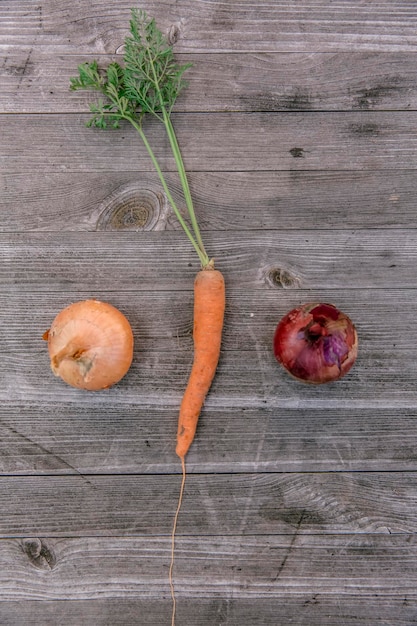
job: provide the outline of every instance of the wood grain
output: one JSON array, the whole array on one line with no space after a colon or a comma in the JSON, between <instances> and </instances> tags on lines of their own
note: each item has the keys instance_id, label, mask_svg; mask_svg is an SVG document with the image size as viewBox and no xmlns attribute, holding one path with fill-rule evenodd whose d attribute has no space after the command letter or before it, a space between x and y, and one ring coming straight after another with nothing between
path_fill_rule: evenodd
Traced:
<instances>
[{"instance_id":1,"label":"wood grain","mask_svg":"<svg viewBox=\"0 0 417 626\"><path fill-rule=\"evenodd\" d=\"M189 474L184 501L178 526L178 536L193 537L216 536L223 542L230 536L262 536L270 534L370 534L413 533L417 519L416 507L417 501L416 472L372 472L258 473ZM165 535L168 543L180 485L180 466L177 474L116 475L4 476L0 483L0 502L3 512L0 527L0 537L75 536L120 537ZM307 575L306 586L311 583ZM232 561L237 556L231 552Z\"/></svg>"},{"instance_id":2,"label":"wood grain","mask_svg":"<svg viewBox=\"0 0 417 626\"><path fill-rule=\"evenodd\" d=\"M417 224L415 201L417 194L417 178L414 170L356 171L305 171L212 172L192 172L189 177L197 215L203 231L265 230L398 228L413 229ZM138 209L143 206L140 190L150 191L163 198L164 208L152 230L176 230L181 229L166 200L157 177L153 172L47 173L40 177L35 173L22 173L18 170L3 174L0 180L0 232L48 231L94 231L102 228L103 216L108 215L107 227L115 231L143 230L142 222L130 218L132 205L124 200L126 191L136 189ZM184 202L175 173L165 173L176 203L183 208ZM120 211L126 215L125 222L110 219Z\"/></svg>"},{"instance_id":3,"label":"wood grain","mask_svg":"<svg viewBox=\"0 0 417 626\"><path fill-rule=\"evenodd\" d=\"M276 363L269 346L259 347L257 351L223 352L218 371L218 380L214 383L206 403L206 410L231 410L233 406L238 418L247 419L244 413L248 410L300 408L300 410L319 409L359 410L365 407L373 407L375 416L383 408L396 409L400 412L413 407L415 389L416 365L415 351L402 351L392 348L381 351L368 351L366 345L361 349L363 353L351 373L338 384L314 391L292 380ZM44 346L39 345L38 353L26 356L12 355L5 356L5 372L0 396L2 401L20 402L24 398L28 402L37 404L41 401L57 403L76 401L91 407L91 411L95 411L98 403L104 414L106 402L121 402L120 415L123 420L123 404L151 405L159 411L161 407L171 409L170 425L171 441L175 438L175 425L179 404L191 366L192 353L188 351L170 352L166 354L157 352L138 355L126 377L108 393L102 392L93 395L76 393L51 375L49 368L49 363ZM206 433L210 440L210 446L214 448L218 437L222 435L221 422L219 426L208 419ZM411 462L416 459L412 447L408 447ZM255 432L252 441L259 446ZM406 374L401 375L404 369L408 368ZM285 413L280 413L285 420Z\"/></svg>"},{"instance_id":4,"label":"wood grain","mask_svg":"<svg viewBox=\"0 0 417 626\"><path fill-rule=\"evenodd\" d=\"M417 17L415 5L405 0L384 0L364 3L358 0L352 2L335 4L326 0L318 0L312 4L305 1L300 2L266 1L261 6L253 0L242 2L206 2L202 0L183 0L177 7L166 1L148 0L141 5L148 13L156 18L161 29L170 35L179 50L198 52L205 51L231 51L235 52L256 51L331 51L352 50L406 52L415 50L417 43L416 29ZM11 6L4 5L0 14L0 22L3 26L0 45L24 45L60 48L62 52L78 50L84 53L116 53L120 48L126 35L132 2L124 0L113 7L103 7L101 2L77 3L76 10L61 0L43 0L35 6L27 0L19 0Z\"/></svg>"},{"instance_id":5,"label":"wood grain","mask_svg":"<svg viewBox=\"0 0 417 626\"><path fill-rule=\"evenodd\" d=\"M281 317L292 308L306 301L332 301L355 321L365 350L382 354L384 349L396 347L402 354L412 353L417 342L413 305L417 294L416 289L358 289L354 291L354 299L350 290L338 289L264 289L261 298L258 290L242 290L230 287L227 293L226 321L222 339L222 352L255 351L259 348L269 349L273 331ZM13 288L5 289L0 296L3 330L0 336L1 353L5 357L38 356L40 347L46 347L45 342L41 341L43 332L50 326L57 312L74 301L91 297L107 300L120 309L129 319L137 344L138 354L143 355L154 352L192 352L192 285L190 281L187 290L163 290L130 292L114 291L105 287L92 293L75 290L51 291L46 299L44 291L23 294ZM400 301L402 305L401 311L394 307ZM35 326L32 316L36 310Z\"/></svg>"},{"instance_id":6,"label":"wood grain","mask_svg":"<svg viewBox=\"0 0 417 626\"><path fill-rule=\"evenodd\" d=\"M262 597L261 610L253 599L220 596L211 598L181 598L181 603L178 607L178 614L182 622L200 626L219 623L231 626L240 626L245 622L254 626L276 626L278 622L296 624L300 626L332 626L336 623L352 623L362 626L371 626L386 621L397 626L411 626L415 618L417 602L413 593L402 594L400 588L397 594L380 592L377 587L368 594L346 593L341 579L339 590L332 594L325 592L315 594L299 592L289 593L280 602L275 598ZM59 620L66 626L79 626L80 622L97 626L137 626L139 616L147 614L147 626L158 626L168 622L171 609L169 600L165 597L156 599L130 599L116 598L96 600L45 600L41 601L33 600L3 602L0 607L1 615L9 626L19 626L23 623L33 626L42 626L46 623L55 623Z\"/></svg>"},{"instance_id":7,"label":"wood grain","mask_svg":"<svg viewBox=\"0 0 417 626\"><path fill-rule=\"evenodd\" d=\"M173 118L187 170L198 171L331 170L388 170L417 169L417 136L409 130L417 125L417 111L400 112L381 112L314 113L296 112L286 115L278 113L256 113L176 114ZM72 172L145 171L151 169L150 159L133 127L107 131L85 128L88 115L64 114L57 116L38 115L0 116L0 124L3 129L0 141L2 171ZM146 133L163 169L171 171L175 168L161 124L153 120L146 122Z\"/></svg>"},{"instance_id":8,"label":"wood grain","mask_svg":"<svg viewBox=\"0 0 417 626\"><path fill-rule=\"evenodd\" d=\"M319 626L324 623L329 626L347 619L362 626L390 620L402 626L412 624L416 606L415 585L415 544L409 536L355 535L317 537L298 535L251 537L204 538L200 541L179 539L176 574L178 601L178 619L201 626L208 623L226 623L238 626L241 622L275 626L278 620L294 620L296 624ZM6 599L0 606L3 622L18 625L18 619L32 625L60 622L70 626L81 623L134 625L145 611L149 611L146 624L168 623L171 608L164 582L169 554L168 538L25 538L0 541L2 569L0 576ZM401 571L396 575L392 563L402 563ZM253 597L260 597L262 609L258 608ZM263 557L264 568L258 566L258 555ZM50 564L42 567L46 556ZM159 597L161 587L164 595Z\"/></svg>"},{"instance_id":9,"label":"wood grain","mask_svg":"<svg viewBox=\"0 0 417 626\"><path fill-rule=\"evenodd\" d=\"M369 471L415 471L417 441L414 408L356 407L321 407L310 399L311 406L297 407L296 389L289 405L272 407L267 398L262 406L229 407L217 408L212 406L214 399L210 398L200 418L198 433L188 457L188 472L193 473L276 472ZM0 414L0 473L5 476L10 474L24 476L122 474L162 474L179 472L178 461L174 455L174 447L178 407L176 389L171 389L171 398L166 397L166 407L155 408L138 390L136 401L113 396L99 403L85 402L74 393L68 393L61 400L53 385L43 385L45 400L23 400L3 399Z\"/></svg>"},{"instance_id":10,"label":"wood grain","mask_svg":"<svg viewBox=\"0 0 417 626\"><path fill-rule=\"evenodd\" d=\"M180 63L192 63L193 67L187 71L188 87L180 96L175 106L176 112L272 111L413 110L417 108L415 53L359 52L354 51L334 53L250 53L241 54L231 53L175 54ZM78 65L90 59L90 55L62 54L59 45L55 50L36 47L32 50L16 46L8 50L0 67L0 78L3 88L0 94L0 113L27 113L86 112L93 96L90 92L69 92L70 77L76 75ZM97 55L99 66L104 68L113 60L123 63L123 55Z\"/></svg>"},{"instance_id":11,"label":"wood grain","mask_svg":"<svg viewBox=\"0 0 417 626\"><path fill-rule=\"evenodd\" d=\"M365 230L261 231L254 238L252 233L245 231L205 233L206 247L224 273L227 281L241 289L280 289L284 287L295 289L377 289L416 288L417 280L413 267L415 263L417 233L415 229ZM199 265L192 248L181 232L165 232L121 233L108 232L28 233L0 234L0 279L6 288L27 289L52 292L64 289L88 291L92 294L109 291L147 291L155 286L155 264L158 260L158 290L190 290ZM74 271L74 258L77 258L77 271Z\"/></svg>"}]
</instances>

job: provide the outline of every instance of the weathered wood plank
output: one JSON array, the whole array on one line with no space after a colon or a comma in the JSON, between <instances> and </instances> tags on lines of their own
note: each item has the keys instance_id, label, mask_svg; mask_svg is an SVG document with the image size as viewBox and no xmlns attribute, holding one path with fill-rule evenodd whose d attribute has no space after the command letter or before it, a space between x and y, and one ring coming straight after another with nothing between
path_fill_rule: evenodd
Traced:
<instances>
[{"instance_id":1,"label":"weathered wood plank","mask_svg":"<svg viewBox=\"0 0 417 626\"><path fill-rule=\"evenodd\" d=\"M215 624L263 626L276 626L280 624L292 624L298 626L334 626L338 624L354 624L358 626L372 626L388 624L392 626L414 626L417 607L417 599L413 593L402 594L400 588L396 594L381 592L377 588L368 593L350 594L342 590L333 594L322 591L316 594L297 592L283 596L278 602L276 598L263 597L259 602L249 599L222 596L210 598L181 597L181 602L178 606L178 617L182 623L194 626L204 626ZM146 626L159 626L170 621L171 604L165 595L155 599L122 599L118 598L87 600L25 600L0 602L0 615L8 626L54 626L58 623L67 626L122 626L138 626L138 616L146 615Z\"/></svg>"},{"instance_id":2,"label":"weathered wood plank","mask_svg":"<svg viewBox=\"0 0 417 626\"><path fill-rule=\"evenodd\" d=\"M366 626L385 623L392 616L392 624L399 626L412 624L416 603L416 597L412 586L415 581L413 562L415 547L402 538L383 537L361 538L347 536L341 543L338 537L328 537L325 546L318 547L307 537L299 536L291 546L291 538L264 537L258 540L249 539L244 543L235 538L219 541L207 539L203 542L181 541L178 545L178 564L176 575L178 602L177 618L183 623L198 625L224 623L237 626L242 623L275 626L277 622L313 626L331 625L349 622ZM3 582L0 612L4 622L11 626L64 623L68 626L81 624L109 626L137 624L139 615L147 615L146 623L158 625L169 621L171 605L166 588L166 575L168 552L152 539L107 539L27 540L2 542L3 567L0 576ZM51 560L42 570L42 558L37 560L32 556L39 546ZM260 553L268 565L262 572L256 564ZM399 560L404 564L397 577L391 564ZM308 575L313 582L311 591L306 584ZM262 601L253 600L258 594Z\"/></svg>"},{"instance_id":3,"label":"weathered wood plank","mask_svg":"<svg viewBox=\"0 0 417 626\"><path fill-rule=\"evenodd\" d=\"M270 617L271 601L275 601L278 615L291 614L298 607L306 617L315 606L316 614L323 612L320 601L331 608L333 616L343 615L344 606L350 606L354 593L357 598L361 617L372 617L363 606L368 600L378 616L386 607L384 600L403 601L403 607L415 606L416 566L416 542L410 537L352 535L320 537L304 536L301 529L294 530L286 536L203 538L199 540L184 537L177 541L176 587L178 598L178 620L192 598L196 604L212 599L212 607L206 606L212 615L223 605L222 612L230 608L231 615L242 609L246 601L261 600L257 604L260 616L264 600L267 606L266 615ZM39 601L49 614L47 602L70 600L79 602L78 611L84 607L83 600L105 601L109 600L129 602L128 607L140 600L153 604L152 600L161 599L165 619L170 607L167 573L169 557L169 538L110 537L100 538L24 538L4 540L0 542L1 573L1 593L0 612L5 602L26 600ZM277 608L289 599L290 609ZM401 568L395 568L398 561L402 563Z\"/></svg>"},{"instance_id":4,"label":"weathered wood plank","mask_svg":"<svg viewBox=\"0 0 417 626\"><path fill-rule=\"evenodd\" d=\"M417 126L417 111L370 112L334 112L252 113L175 114L174 120L187 171L339 170L417 169L417 134L410 132L410 128ZM0 115L2 130L0 141L1 166L4 172L29 171L40 173L62 172L147 171L152 169L150 160L134 128L126 126L116 131L85 128L84 123L89 117L70 113L54 116L41 115ZM154 119L145 122L146 133L163 169L172 171L175 166L161 125Z\"/></svg>"},{"instance_id":5,"label":"weathered wood plank","mask_svg":"<svg viewBox=\"0 0 417 626\"><path fill-rule=\"evenodd\" d=\"M192 172L189 177L197 215L202 230L230 231L258 229L273 230L300 229L415 228L417 224L415 201L417 194L417 179L415 171L385 170L381 171L219 172ZM0 232L45 231L123 230L146 229L160 230L181 228L167 204L157 175L152 172L131 173L127 172L79 173L48 172L40 177L35 171L22 173L18 171L3 174L0 180ZM180 208L184 203L175 174L167 173L167 181Z\"/></svg>"},{"instance_id":6,"label":"weathered wood plank","mask_svg":"<svg viewBox=\"0 0 417 626\"><path fill-rule=\"evenodd\" d=\"M308 2L268 1L260 5L253 0L242 2L212 2L185 0L173 7L171 3L148 0L140 5L156 18L161 29L171 34L179 50L190 51L309 51L371 50L376 51L404 51L415 50L417 43L416 31L417 15L415 4L406 0L384 0L364 3L358 0L352 2L335 4L327 0L319 0L312 4ZM73 52L75 48L85 53L114 53L119 50L126 35L132 2L124 0L112 8L100 2L78 3L76 13L74 8L61 0L43 0L35 5L28 0L15 1L11 6L6 3L1 4L0 22L1 26L0 45L27 45L59 48L63 51Z\"/></svg>"},{"instance_id":7,"label":"weathered wood plank","mask_svg":"<svg viewBox=\"0 0 417 626\"><path fill-rule=\"evenodd\" d=\"M267 405L259 408L214 409L208 405L201 415L198 432L188 458L188 471L196 473L252 472L375 471L413 471L416 465L417 436L415 431L416 409L356 408L279 407L271 408ZM144 406L140 400L136 404L102 400L101 404L79 402L74 393L72 402L50 398L36 402L3 400L0 409L0 474L24 475L156 473L179 472L178 460L174 455L178 405L161 408ZM52 393L52 389L43 387L45 394Z\"/></svg>"},{"instance_id":8,"label":"weathered wood plank","mask_svg":"<svg viewBox=\"0 0 417 626\"><path fill-rule=\"evenodd\" d=\"M417 252L417 229L378 230L360 230L336 230L258 231L255 238L251 231L205 232L206 247L224 273L227 281L240 289L278 289L283 287L297 289L394 289L417 288L417 279L414 269ZM5 288L49 292L65 290L96 293L132 291L167 290L189 290L198 267L192 247L181 232L133 232L8 233L0 234L0 280Z\"/></svg>"},{"instance_id":9,"label":"weathered wood plank","mask_svg":"<svg viewBox=\"0 0 417 626\"><path fill-rule=\"evenodd\" d=\"M417 291L413 289L354 290L354 294L349 290L265 290L262 296L255 290L241 290L231 287L227 291L226 321L223 332L222 351L255 351L260 348L269 348L276 325L282 316L292 308L306 301L332 301L353 319L363 340L362 349L379 355L386 349L397 348L403 355L412 352L417 340L414 305L417 297ZM109 301L123 311L130 321L137 344L138 356L151 352L176 352L192 353L192 319L193 299L191 281L186 291L142 291L135 293L112 292L108 288L92 293L66 289L62 293L51 291L46 297L43 289L38 292L30 292L4 288L0 296L3 331L0 335L0 351L4 358L37 355L46 344L40 341L43 333L51 324L57 312L72 302L93 297Z\"/></svg>"},{"instance_id":10,"label":"weathered wood plank","mask_svg":"<svg viewBox=\"0 0 417 626\"><path fill-rule=\"evenodd\" d=\"M274 358L269 343L254 351L235 350L223 353L206 407L219 410L234 408L236 413L243 419L243 412L248 409L273 408L317 408L340 409L383 408L402 409L415 407L415 382L417 375L416 353L414 346L407 351L390 346L380 350L367 349L366 343L361 345L361 353L353 370L343 379L336 384L312 389L293 380L279 367ZM93 394L72 389L51 374L45 347L40 338L38 352L27 354L5 354L3 361L2 384L0 395L2 401L38 403L42 400L49 403L78 401L86 406L100 406L104 413L107 402L135 404L156 409L171 407L175 419L191 366L192 350L183 351L139 353L125 378L108 392L104 391ZM206 431L213 445L222 432L208 420Z\"/></svg>"},{"instance_id":11,"label":"weathered wood plank","mask_svg":"<svg viewBox=\"0 0 417 626\"><path fill-rule=\"evenodd\" d=\"M417 73L414 53L280 53L245 53L241 55L231 53L177 54L179 63L194 63L187 73L188 86L175 105L176 112L215 111L258 111L415 110L417 106ZM0 112L31 113L86 112L92 97L91 92L69 92L70 77L77 74L77 66L86 61L86 56L61 54L59 46L46 52L38 48L32 50L19 47L8 50L0 67L0 79L2 86L0 94ZM115 58L122 63L122 55L98 55L99 66L104 67Z\"/></svg>"},{"instance_id":12,"label":"weathered wood plank","mask_svg":"<svg viewBox=\"0 0 417 626\"><path fill-rule=\"evenodd\" d=\"M276 534L321 534L320 543L325 545L323 534L371 533L376 534L414 533L417 520L417 472L350 472L273 474L259 472L255 474L189 474L178 529L178 536L217 536L222 542L232 535L246 536ZM134 535L170 535L180 484L180 475L148 475L2 476L0 483L0 502L2 510L0 537L64 537L68 536L127 537ZM263 571L267 566L258 554L256 561ZM314 584L307 575L306 586ZM207 574L207 585L212 578Z\"/></svg>"}]
</instances>

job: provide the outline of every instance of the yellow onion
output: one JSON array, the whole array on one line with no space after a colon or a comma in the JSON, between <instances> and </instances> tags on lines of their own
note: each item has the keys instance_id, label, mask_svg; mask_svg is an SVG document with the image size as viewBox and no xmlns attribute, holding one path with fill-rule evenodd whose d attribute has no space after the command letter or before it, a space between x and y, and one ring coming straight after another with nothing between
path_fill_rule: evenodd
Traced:
<instances>
[{"instance_id":1,"label":"yellow onion","mask_svg":"<svg viewBox=\"0 0 417 626\"><path fill-rule=\"evenodd\" d=\"M48 346L51 368L54 374L73 387L89 390L99 390L107 388L119 381L129 370L133 356L133 333L127 318L113 305L96 300L84 300L69 305L56 316L49 330L44 333L43 338L48 341Z\"/></svg>"},{"instance_id":2,"label":"yellow onion","mask_svg":"<svg viewBox=\"0 0 417 626\"><path fill-rule=\"evenodd\" d=\"M289 373L302 382L317 384L325 383L339 379L348 372L356 360L358 349L358 339L356 329L350 318L333 305L324 303L309 303L292 310L279 322L274 335L274 355Z\"/></svg>"}]
</instances>

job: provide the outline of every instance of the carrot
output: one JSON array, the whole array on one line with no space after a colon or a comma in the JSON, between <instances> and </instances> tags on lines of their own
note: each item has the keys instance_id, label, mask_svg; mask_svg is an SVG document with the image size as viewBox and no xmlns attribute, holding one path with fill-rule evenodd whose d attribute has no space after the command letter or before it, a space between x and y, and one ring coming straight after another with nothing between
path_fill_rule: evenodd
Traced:
<instances>
[{"instance_id":1,"label":"carrot","mask_svg":"<svg viewBox=\"0 0 417 626\"><path fill-rule=\"evenodd\" d=\"M194 324L193 329L194 351L194 360L186 389L184 393L180 408L178 424L176 453L181 460L182 468L182 479L178 503L175 515L171 539L171 561L169 573L169 580L173 604L172 619L172 626L175 624L176 601L173 582L173 571L175 551L175 537L178 518L183 498L186 476L185 457L188 452L195 435L199 416L216 371L220 354L221 343L225 306L225 285L223 276L220 271L215 270L212 261L198 273L194 282Z\"/></svg>"},{"instance_id":2,"label":"carrot","mask_svg":"<svg viewBox=\"0 0 417 626\"><path fill-rule=\"evenodd\" d=\"M225 306L225 288L223 275L218 271L210 267L200 271L195 278L194 287L194 328L193 332L194 346L194 360L188 383L181 403L178 424L176 453L181 459L185 457L195 436L198 418L206 396L215 374L219 358Z\"/></svg>"}]
</instances>

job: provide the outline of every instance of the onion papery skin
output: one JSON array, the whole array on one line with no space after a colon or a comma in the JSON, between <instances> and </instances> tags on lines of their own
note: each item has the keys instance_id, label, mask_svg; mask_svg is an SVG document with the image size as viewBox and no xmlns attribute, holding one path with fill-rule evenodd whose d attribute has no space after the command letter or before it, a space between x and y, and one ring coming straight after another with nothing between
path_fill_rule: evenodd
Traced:
<instances>
[{"instance_id":1,"label":"onion papery skin","mask_svg":"<svg viewBox=\"0 0 417 626\"><path fill-rule=\"evenodd\" d=\"M47 341L51 368L54 374L72 386L81 389L96 391L107 388L118 382L128 371L132 363L134 342L132 329L128 320L114 305L96 300L84 300L69 305L56 316L50 328L43 336Z\"/></svg>"},{"instance_id":2,"label":"onion papery skin","mask_svg":"<svg viewBox=\"0 0 417 626\"><path fill-rule=\"evenodd\" d=\"M312 384L321 384L337 380L344 376L351 368L355 362L358 351L358 339L357 332L353 323L349 317L331 304L323 303L308 303L292 310L283 317L277 326L274 335L273 347L275 356L279 363L294 377L299 381Z\"/></svg>"}]
</instances>

